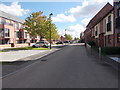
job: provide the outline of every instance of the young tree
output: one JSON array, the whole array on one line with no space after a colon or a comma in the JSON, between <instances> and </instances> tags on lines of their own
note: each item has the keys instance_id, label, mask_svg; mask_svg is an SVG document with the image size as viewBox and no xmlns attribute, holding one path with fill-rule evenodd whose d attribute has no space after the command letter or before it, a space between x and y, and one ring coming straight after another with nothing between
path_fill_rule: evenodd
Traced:
<instances>
[{"instance_id":1,"label":"young tree","mask_svg":"<svg viewBox=\"0 0 120 90\"><path fill-rule=\"evenodd\" d=\"M50 39L50 29L51 31L51 39L56 40L61 36L58 34L58 32L57 28L55 24L51 23L49 27L48 32L46 32L45 38L48 39Z\"/></svg>"},{"instance_id":2,"label":"young tree","mask_svg":"<svg viewBox=\"0 0 120 90\"><path fill-rule=\"evenodd\" d=\"M42 15L44 13L40 11L39 12L35 12L31 13L31 15L25 19L25 23L24 24L25 28L23 29L27 30L28 33L33 37L38 35L38 37L39 35L41 40L44 36L45 31L46 32L44 29L44 25L45 27L47 17Z\"/></svg>"},{"instance_id":3,"label":"young tree","mask_svg":"<svg viewBox=\"0 0 120 90\"><path fill-rule=\"evenodd\" d=\"M79 40L79 38L75 37L74 40Z\"/></svg>"},{"instance_id":4,"label":"young tree","mask_svg":"<svg viewBox=\"0 0 120 90\"><path fill-rule=\"evenodd\" d=\"M56 25L52 23L51 24L51 20L45 16L41 14L43 14L43 12L39 11L40 12L31 13L31 15L25 19L25 23L24 24L25 28L23 29L27 30L30 35L34 37L34 36L38 36L36 35L40 36L40 39L44 38L49 39L50 37L50 31L51 29L51 33L52 37L50 38L54 39L58 39L59 35L57 31Z\"/></svg>"},{"instance_id":5,"label":"young tree","mask_svg":"<svg viewBox=\"0 0 120 90\"><path fill-rule=\"evenodd\" d=\"M70 40L72 40L72 36L70 35L65 35L65 39Z\"/></svg>"}]
</instances>

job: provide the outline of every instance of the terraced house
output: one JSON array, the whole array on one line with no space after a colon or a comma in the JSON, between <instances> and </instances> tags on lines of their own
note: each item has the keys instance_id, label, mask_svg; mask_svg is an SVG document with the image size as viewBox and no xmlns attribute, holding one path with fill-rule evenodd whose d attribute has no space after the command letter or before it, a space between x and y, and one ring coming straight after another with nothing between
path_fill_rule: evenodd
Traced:
<instances>
[{"instance_id":1,"label":"terraced house","mask_svg":"<svg viewBox=\"0 0 120 90\"><path fill-rule=\"evenodd\" d=\"M120 0L119 2L115 1L114 4L114 17L115 21L114 19L115 23L115 28L114 26L115 32L114 31L115 34L115 46L119 46L120 48Z\"/></svg>"},{"instance_id":2,"label":"terraced house","mask_svg":"<svg viewBox=\"0 0 120 90\"><path fill-rule=\"evenodd\" d=\"M120 32L120 23L119 19L120 20L119 16L118 16L120 12L119 13L120 9L116 9L116 5L118 6L118 2L117 5L115 2L113 7L110 3L107 3L95 16L91 19L87 26L85 32L84 30L85 38L85 42L87 43L91 41L94 41L97 46L102 47L112 47L117 46L115 47L120 47L119 41L120 37L119 30Z\"/></svg>"},{"instance_id":3,"label":"terraced house","mask_svg":"<svg viewBox=\"0 0 120 90\"><path fill-rule=\"evenodd\" d=\"M0 11L0 48L13 47L21 47L28 46L32 43L34 43L38 41L39 41L39 36L34 37L30 37L30 35L26 32L28 31L24 30L24 25L23 27L24 20L17 17L9 14L2 11Z\"/></svg>"}]
</instances>

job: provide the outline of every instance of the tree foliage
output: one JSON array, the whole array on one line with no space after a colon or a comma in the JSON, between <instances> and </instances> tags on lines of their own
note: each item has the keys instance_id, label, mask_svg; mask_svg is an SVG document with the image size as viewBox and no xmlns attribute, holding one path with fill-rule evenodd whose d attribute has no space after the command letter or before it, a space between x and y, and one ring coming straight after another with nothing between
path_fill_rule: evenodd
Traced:
<instances>
[{"instance_id":1,"label":"tree foliage","mask_svg":"<svg viewBox=\"0 0 120 90\"><path fill-rule=\"evenodd\" d=\"M71 35L67 35L66 33L65 38L65 39L70 40L72 40L72 36Z\"/></svg>"},{"instance_id":2,"label":"tree foliage","mask_svg":"<svg viewBox=\"0 0 120 90\"><path fill-rule=\"evenodd\" d=\"M44 15L41 15L44 13L40 11L38 12L34 12L30 14L30 16L25 19L25 23L24 24L25 28L23 29L27 30L28 33L33 37L38 36L36 35L40 36L40 39L44 38L49 39L50 37L50 29L51 31L51 36L52 34L51 38L54 39L58 39L59 37L59 36L56 25L52 23L51 22L50 18L48 18Z\"/></svg>"},{"instance_id":3,"label":"tree foliage","mask_svg":"<svg viewBox=\"0 0 120 90\"><path fill-rule=\"evenodd\" d=\"M75 37L74 40L79 40L79 38Z\"/></svg>"}]
</instances>

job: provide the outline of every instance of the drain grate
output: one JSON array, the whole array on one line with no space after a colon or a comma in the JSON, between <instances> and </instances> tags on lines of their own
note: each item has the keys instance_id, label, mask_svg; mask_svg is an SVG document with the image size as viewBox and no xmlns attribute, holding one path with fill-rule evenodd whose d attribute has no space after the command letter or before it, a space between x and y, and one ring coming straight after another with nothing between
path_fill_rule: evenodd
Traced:
<instances>
[{"instance_id":1,"label":"drain grate","mask_svg":"<svg viewBox=\"0 0 120 90\"><path fill-rule=\"evenodd\" d=\"M43 61L48 61L44 59L45 60L40 60Z\"/></svg>"}]
</instances>

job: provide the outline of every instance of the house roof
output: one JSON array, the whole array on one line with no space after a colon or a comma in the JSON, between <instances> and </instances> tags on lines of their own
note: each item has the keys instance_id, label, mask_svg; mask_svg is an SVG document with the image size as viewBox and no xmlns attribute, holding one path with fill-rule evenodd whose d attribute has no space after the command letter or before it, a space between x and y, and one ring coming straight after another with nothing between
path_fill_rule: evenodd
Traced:
<instances>
[{"instance_id":1,"label":"house roof","mask_svg":"<svg viewBox=\"0 0 120 90\"><path fill-rule=\"evenodd\" d=\"M17 22L24 23L24 20L13 15L7 13L0 10L0 17L1 17L12 20Z\"/></svg>"},{"instance_id":2,"label":"house roof","mask_svg":"<svg viewBox=\"0 0 120 90\"><path fill-rule=\"evenodd\" d=\"M113 6L109 3L107 3L96 15L92 18L86 27L90 27L89 28L94 26L95 25L108 14L112 11L110 10L113 10Z\"/></svg>"}]
</instances>

